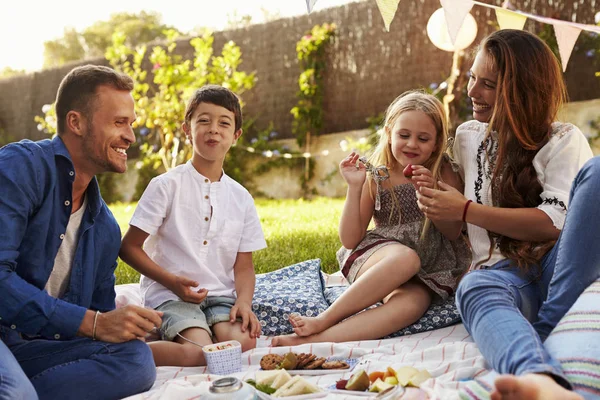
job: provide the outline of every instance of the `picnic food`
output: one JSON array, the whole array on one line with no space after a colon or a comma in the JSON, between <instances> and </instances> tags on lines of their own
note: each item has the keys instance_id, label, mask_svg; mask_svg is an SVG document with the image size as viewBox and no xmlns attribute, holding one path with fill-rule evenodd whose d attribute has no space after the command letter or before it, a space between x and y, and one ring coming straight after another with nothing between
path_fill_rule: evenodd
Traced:
<instances>
[{"instance_id":1,"label":"picnic food","mask_svg":"<svg viewBox=\"0 0 600 400\"><path fill-rule=\"evenodd\" d=\"M289 352L284 355L272 354L268 354L262 357L260 363L262 370L273 370L277 369L294 370L336 369L349 369L350 367L348 363L344 361L333 360L329 361L324 357L317 357L316 355L309 353L295 353Z\"/></svg>"},{"instance_id":2,"label":"picnic food","mask_svg":"<svg viewBox=\"0 0 600 400\"><path fill-rule=\"evenodd\" d=\"M309 394L321 392L321 389L307 381L299 375L292 378L286 370L280 369L281 370L269 371L256 371L255 380L248 380L247 383L253 386L258 390L265 393L270 394L274 397L284 397Z\"/></svg>"},{"instance_id":3,"label":"picnic food","mask_svg":"<svg viewBox=\"0 0 600 400\"><path fill-rule=\"evenodd\" d=\"M369 389L370 384L369 377L364 370L359 370L357 373L353 374L346 384L345 389L353 391L364 391Z\"/></svg>"},{"instance_id":4,"label":"picnic food","mask_svg":"<svg viewBox=\"0 0 600 400\"><path fill-rule=\"evenodd\" d=\"M340 380L336 382L336 389L356 391L367 391L380 393L396 386L409 386L418 387L428 379L432 377L427 370L419 370L410 366L405 366L396 370L390 367L387 368L386 371L375 371L368 374L362 369L353 374L348 381L344 380Z\"/></svg>"},{"instance_id":5,"label":"picnic food","mask_svg":"<svg viewBox=\"0 0 600 400\"><path fill-rule=\"evenodd\" d=\"M276 354L267 354L261 358L260 365L263 370L272 370L277 369L277 368L281 363L283 359L283 356Z\"/></svg>"},{"instance_id":6,"label":"picnic food","mask_svg":"<svg viewBox=\"0 0 600 400\"><path fill-rule=\"evenodd\" d=\"M403 175L408 178L411 178L412 176L412 166L411 164L407 164L403 171Z\"/></svg>"},{"instance_id":7,"label":"picnic food","mask_svg":"<svg viewBox=\"0 0 600 400\"><path fill-rule=\"evenodd\" d=\"M208 347L208 345L204 351L210 352L223 350L234 347L235 346L231 343L228 343L224 344L218 344L211 347Z\"/></svg>"}]
</instances>

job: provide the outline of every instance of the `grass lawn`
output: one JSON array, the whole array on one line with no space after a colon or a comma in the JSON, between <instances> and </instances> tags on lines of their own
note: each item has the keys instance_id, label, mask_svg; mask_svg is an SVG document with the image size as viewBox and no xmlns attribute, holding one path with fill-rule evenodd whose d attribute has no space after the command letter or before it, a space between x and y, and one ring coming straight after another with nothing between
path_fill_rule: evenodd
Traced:
<instances>
[{"instance_id":1,"label":"grass lawn","mask_svg":"<svg viewBox=\"0 0 600 400\"><path fill-rule=\"evenodd\" d=\"M341 245L338 236L338 226L344 199L316 198L312 200L274 200L256 199L256 205L268 247L253 254L256 273L262 273L272 271L302 261L315 258L320 258L322 262L322 267L325 272L331 273L338 270L335 254ZM109 206L121 226L122 234L126 231L130 219L135 209L136 203L117 203ZM118 284L138 282L139 278L139 273L120 260L116 273Z\"/></svg>"}]
</instances>

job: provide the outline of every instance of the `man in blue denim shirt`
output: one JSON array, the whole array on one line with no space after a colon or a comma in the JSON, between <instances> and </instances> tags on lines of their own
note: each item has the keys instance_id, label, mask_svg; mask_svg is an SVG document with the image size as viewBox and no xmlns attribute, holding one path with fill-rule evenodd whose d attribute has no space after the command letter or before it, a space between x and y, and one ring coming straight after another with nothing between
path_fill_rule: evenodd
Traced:
<instances>
[{"instance_id":1,"label":"man in blue denim shirt","mask_svg":"<svg viewBox=\"0 0 600 400\"><path fill-rule=\"evenodd\" d=\"M0 338L11 351L41 398L97 398L102 399L121 398L149 389L155 380L155 368L150 350L143 340L147 333L161 324L160 312L131 305L115 310L114 271L120 244L120 228L101 197L95 175L104 172L126 172L127 148L136 140L131 126L136 118L131 92L133 85L131 78L106 67L88 66L74 68L63 80L58 90L56 104L58 134L54 139L35 142L25 140L0 148L0 282Z\"/></svg>"}]
</instances>

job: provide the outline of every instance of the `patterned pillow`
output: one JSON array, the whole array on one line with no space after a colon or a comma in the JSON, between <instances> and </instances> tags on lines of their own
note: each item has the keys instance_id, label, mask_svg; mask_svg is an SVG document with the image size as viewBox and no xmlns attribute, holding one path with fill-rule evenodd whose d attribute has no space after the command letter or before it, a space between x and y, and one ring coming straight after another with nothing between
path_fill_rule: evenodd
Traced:
<instances>
[{"instance_id":1,"label":"patterned pillow","mask_svg":"<svg viewBox=\"0 0 600 400\"><path fill-rule=\"evenodd\" d=\"M431 305L425 314L417 321L411 325L387 336L384 338L390 338L419 333L442 328L461 322L461 318L455 304L455 299L452 295L445 302ZM347 286L327 287L324 292L325 297L330 305L346 290ZM379 306L383 303L378 303L374 306Z\"/></svg>"},{"instance_id":2,"label":"patterned pillow","mask_svg":"<svg viewBox=\"0 0 600 400\"><path fill-rule=\"evenodd\" d=\"M269 336L292 333L293 329L288 321L289 314L296 313L306 316L315 316L326 310L329 306L323 294L324 282L321 273L320 259L314 259L298 263L273 272L256 275L256 284L252 307L262 326L262 334Z\"/></svg>"}]
</instances>

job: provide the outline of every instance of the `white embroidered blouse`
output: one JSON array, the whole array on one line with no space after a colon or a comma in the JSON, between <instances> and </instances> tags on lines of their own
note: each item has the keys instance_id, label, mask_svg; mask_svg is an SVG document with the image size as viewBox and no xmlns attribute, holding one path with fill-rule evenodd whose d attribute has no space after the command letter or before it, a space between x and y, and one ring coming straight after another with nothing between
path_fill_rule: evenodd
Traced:
<instances>
[{"instance_id":1,"label":"white embroidered blouse","mask_svg":"<svg viewBox=\"0 0 600 400\"><path fill-rule=\"evenodd\" d=\"M540 195L542 201L538 208L547 214L557 229L561 230L565 220L571 185L578 171L593 155L587 140L581 131L573 124L556 122L552 126L552 136L548 143L539 151L532 162L543 190ZM493 156L497 145L493 134L486 140L487 124L473 120L462 124L457 129L453 150L455 160L459 167L459 172L465 183L464 195L468 199L481 204L493 206L490 186L493 169L486 154L486 146ZM505 258L496 247L488 261L490 242L486 229L467 223L468 235L472 247L473 259L471 268L485 261L485 266L490 266Z\"/></svg>"}]
</instances>

